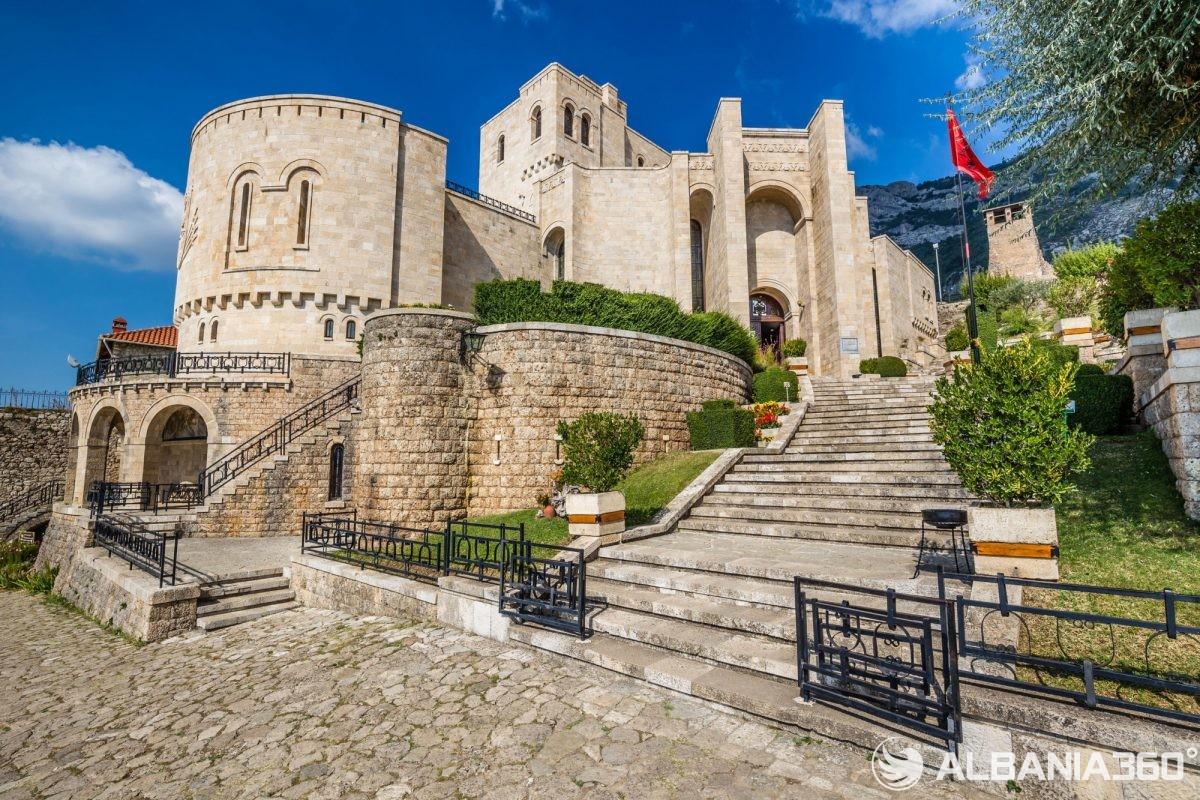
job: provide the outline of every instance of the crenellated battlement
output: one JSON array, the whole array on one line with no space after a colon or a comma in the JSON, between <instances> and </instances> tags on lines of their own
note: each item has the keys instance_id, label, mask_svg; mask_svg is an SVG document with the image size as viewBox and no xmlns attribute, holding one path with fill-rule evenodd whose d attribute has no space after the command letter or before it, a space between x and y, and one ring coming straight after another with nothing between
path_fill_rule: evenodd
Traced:
<instances>
[{"instance_id":1,"label":"crenellated battlement","mask_svg":"<svg viewBox=\"0 0 1200 800\"><path fill-rule=\"evenodd\" d=\"M362 125L370 124L384 128L399 125L403 114L398 110L375 104L346 98L318 95L286 94L265 96L235 101L216 108L204 116L193 129L191 136L193 144L199 135L211 131L224 124L233 124L244 121L258 122L286 116L306 116L343 120Z\"/></svg>"}]
</instances>

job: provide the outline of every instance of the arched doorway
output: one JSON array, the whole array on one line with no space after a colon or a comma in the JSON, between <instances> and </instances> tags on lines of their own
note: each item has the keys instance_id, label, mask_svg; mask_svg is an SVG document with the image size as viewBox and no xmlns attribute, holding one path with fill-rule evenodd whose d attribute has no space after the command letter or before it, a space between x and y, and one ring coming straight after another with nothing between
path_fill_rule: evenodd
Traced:
<instances>
[{"instance_id":1,"label":"arched doorway","mask_svg":"<svg viewBox=\"0 0 1200 800\"><path fill-rule=\"evenodd\" d=\"M95 413L87 434L83 493L87 491L94 481L119 482L122 477L126 440L126 428L125 421L121 414L115 407L107 406Z\"/></svg>"},{"instance_id":2,"label":"arched doorway","mask_svg":"<svg viewBox=\"0 0 1200 800\"><path fill-rule=\"evenodd\" d=\"M566 280L566 246L564 229L555 227L547 236L544 245L544 257L551 265L552 281Z\"/></svg>"},{"instance_id":3,"label":"arched doorway","mask_svg":"<svg viewBox=\"0 0 1200 800\"><path fill-rule=\"evenodd\" d=\"M756 292L750 295L750 316L753 330L760 344L765 347L770 347L778 351L786 340L785 325L787 314L782 302L768 293Z\"/></svg>"},{"instance_id":4,"label":"arched doorway","mask_svg":"<svg viewBox=\"0 0 1200 800\"><path fill-rule=\"evenodd\" d=\"M207 465L209 430L204 418L190 406L172 405L162 409L154 416L146 430L143 475L143 481L152 484L168 484L195 483L201 470Z\"/></svg>"}]
</instances>

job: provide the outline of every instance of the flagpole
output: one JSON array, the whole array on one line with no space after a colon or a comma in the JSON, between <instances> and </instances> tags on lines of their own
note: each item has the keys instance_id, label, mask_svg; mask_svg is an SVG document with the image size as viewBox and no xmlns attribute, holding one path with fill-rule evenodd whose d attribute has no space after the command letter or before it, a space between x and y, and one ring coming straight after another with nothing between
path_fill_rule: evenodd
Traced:
<instances>
[{"instance_id":1,"label":"flagpole","mask_svg":"<svg viewBox=\"0 0 1200 800\"><path fill-rule=\"evenodd\" d=\"M963 251L964 263L968 281L968 293L969 305L967 311L967 323L972 362L976 364L980 364L980 354L978 340L978 331L974 290L973 283L973 272L970 260L970 254L964 196L962 191L961 172L956 163L955 171L957 194L962 232ZM948 92L946 100L948 108L952 111L951 96Z\"/></svg>"}]
</instances>

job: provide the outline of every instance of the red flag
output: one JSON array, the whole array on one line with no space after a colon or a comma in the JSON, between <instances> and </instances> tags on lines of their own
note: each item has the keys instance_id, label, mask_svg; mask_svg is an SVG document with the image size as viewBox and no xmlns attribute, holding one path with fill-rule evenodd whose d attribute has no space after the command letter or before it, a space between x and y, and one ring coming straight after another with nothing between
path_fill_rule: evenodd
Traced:
<instances>
[{"instance_id":1,"label":"red flag","mask_svg":"<svg viewBox=\"0 0 1200 800\"><path fill-rule=\"evenodd\" d=\"M994 178L994 173L979 160L968 143L952 109L947 109L952 161L957 170L971 177L979 186L979 199L986 198Z\"/></svg>"}]
</instances>

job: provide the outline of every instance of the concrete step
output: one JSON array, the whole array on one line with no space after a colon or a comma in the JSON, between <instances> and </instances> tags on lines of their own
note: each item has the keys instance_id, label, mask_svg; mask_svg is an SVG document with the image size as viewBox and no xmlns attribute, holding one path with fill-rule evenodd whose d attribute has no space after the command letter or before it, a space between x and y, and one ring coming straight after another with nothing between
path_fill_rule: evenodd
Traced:
<instances>
[{"instance_id":1,"label":"concrete step","mask_svg":"<svg viewBox=\"0 0 1200 800\"><path fill-rule=\"evenodd\" d=\"M862 444L880 442L892 443L899 442L930 443L934 442L932 433L926 425L915 425L910 427L893 429L850 427L841 430L825 429L799 429L792 439L792 444L839 445Z\"/></svg>"},{"instance_id":2,"label":"concrete step","mask_svg":"<svg viewBox=\"0 0 1200 800\"><path fill-rule=\"evenodd\" d=\"M221 614L227 612L283 603L294 600L296 594L289 588L284 588L272 591L259 591L227 596L220 599L203 601L197 604L197 617Z\"/></svg>"},{"instance_id":3,"label":"concrete step","mask_svg":"<svg viewBox=\"0 0 1200 800\"><path fill-rule=\"evenodd\" d=\"M290 585L289 579L283 576L281 569L274 569L270 575L240 580L233 580L207 585L201 588L201 599L218 599L252 593L273 591L285 588Z\"/></svg>"},{"instance_id":4,"label":"concrete step","mask_svg":"<svg viewBox=\"0 0 1200 800\"><path fill-rule=\"evenodd\" d=\"M800 427L807 429L820 425L843 424L861 425L865 422L873 426L881 427L901 422L907 423L922 422L927 423L932 418L927 411L919 408L907 409L889 409L838 407L819 408L813 407L807 412Z\"/></svg>"},{"instance_id":5,"label":"concrete step","mask_svg":"<svg viewBox=\"0 0 1200 800\"><path fill-rule=\"evenodd\" d=\"M810 454L785 452L780 454L760 453L748 453L743 459L743 464L765 463L780 465L792 463L801 463L817 469L835 470L882 469L906 470L911 463L913 468L924 470L935 469L950 470L940 451L919 451L910 453L899 449L887 451L814 453Z\"/></svg>"},{"instance_id":6,"label":"concrete step","mask_svg":"<svg viewBox=\"0 0 1200 800\"><path fill-rule=\"evenodd\" d=\"M861 497L849 492L844 496L810 495L797 493L737 491L738 485L719 485L695 506L735 506L744 508L791 509L811 509L841 511L894 512L918 514L926 508L943 507L944 503L930 503L929 499L873 497ZM948 505L965 508L965 503L959 502Z\"/></svg>"},{"instance_id":7,"label":"concrete step","mask_svg":"<svg viewBox=\"0 0 1200 800\"><path fill-rule=\"evenodd\" d=\"M855 527L843 524L797 523L786 523L757 520L742 520L719 517L696 516L683 519L677 525L677 530L787 539L802 539L817 542L828 542L869 545L902 548L917 548L920 543L920 528ZM929 543L944 547L951 543L949 536L931 529L927 534Z\"/></svg>"},{"instance_id":8,"label":"concrete step","mask_svg":"<svg viewBox=\"0 0 1200 800\"><path fill-rule=\"evenodd\" d=\"M864 528L884 528L904 530L919 530L921 525L920 512L891 511L873 512L869 511L828 509L797 507L778 507L711 503L703 504L694 507L689 513L690 518L715 518L740 521L810 525L827 525Z\"/></svg>"},{"instance_id":9,"label":"concrete step","mask_svg":"<svg viewBox=\"0 0 1200 800\"><path fill-rule=\"evenodd\" d=\"M591 596L596 579L607 584L675 592L777 611L794 607L794 591L791 581L776 581L666 567L602 557L588 564L588 592Z\"/></svg>"},{"instance_id":10,"label":"concrete step","mask_svg":"<svg viewBox=\"0 0 1200 800\"><path fill-rule=\"evenodd\" d=\"M898 441L884 438L852 443L828 444L814 442L793 440L786 449L785 455L846 455L848 459L851 454L864 453L894 453L900 450L907 454L918 453L934 453L940 455L943 448L930 440L922 441L913 441L908 437L897 437Z\"/></svg>"},{"instance_id":11,"label":"concrete step","mask_svg":"<svg viewBox=\"0 0 1200 800\"><path fill-rule=\"evenodd\" d=\"M206 631L211 631L252 621L269 615L296 608L299 604L294 601L285 601L266 605L197 617L197 627Z\"/></svg>"},{"instance_id":12,"label":"concrete step","mask_svg":"<svg viewBox=\"0 0 1200 800\"><path fill-rule=\"evenodd\" d=\"M881 471L872 468L870 462L849 463L833 470L817 464L805 462L751 462L736 465L729 474L754 475L756 480L782 479L804 483L826 483L915 485L962 485L954 471L948 469L926 470L911 469L903 473Z\"/></svg>"},{"instance_id":13,"label":"concrete step","mask_svg":"<svg viewBox=\"0 0 1200 800\"><path fill-rule=\"evenodd\" d=\"M792 479L792 474L730 472L723 482L714 487L715 492L743 492L763 494L790 494L814 496L902 498L935 503L925 507L933 507L942 502L965 504L971 500L969 493L958 485L890 484L847 483L805 483Z\"/></svg>"}]
</instances>

